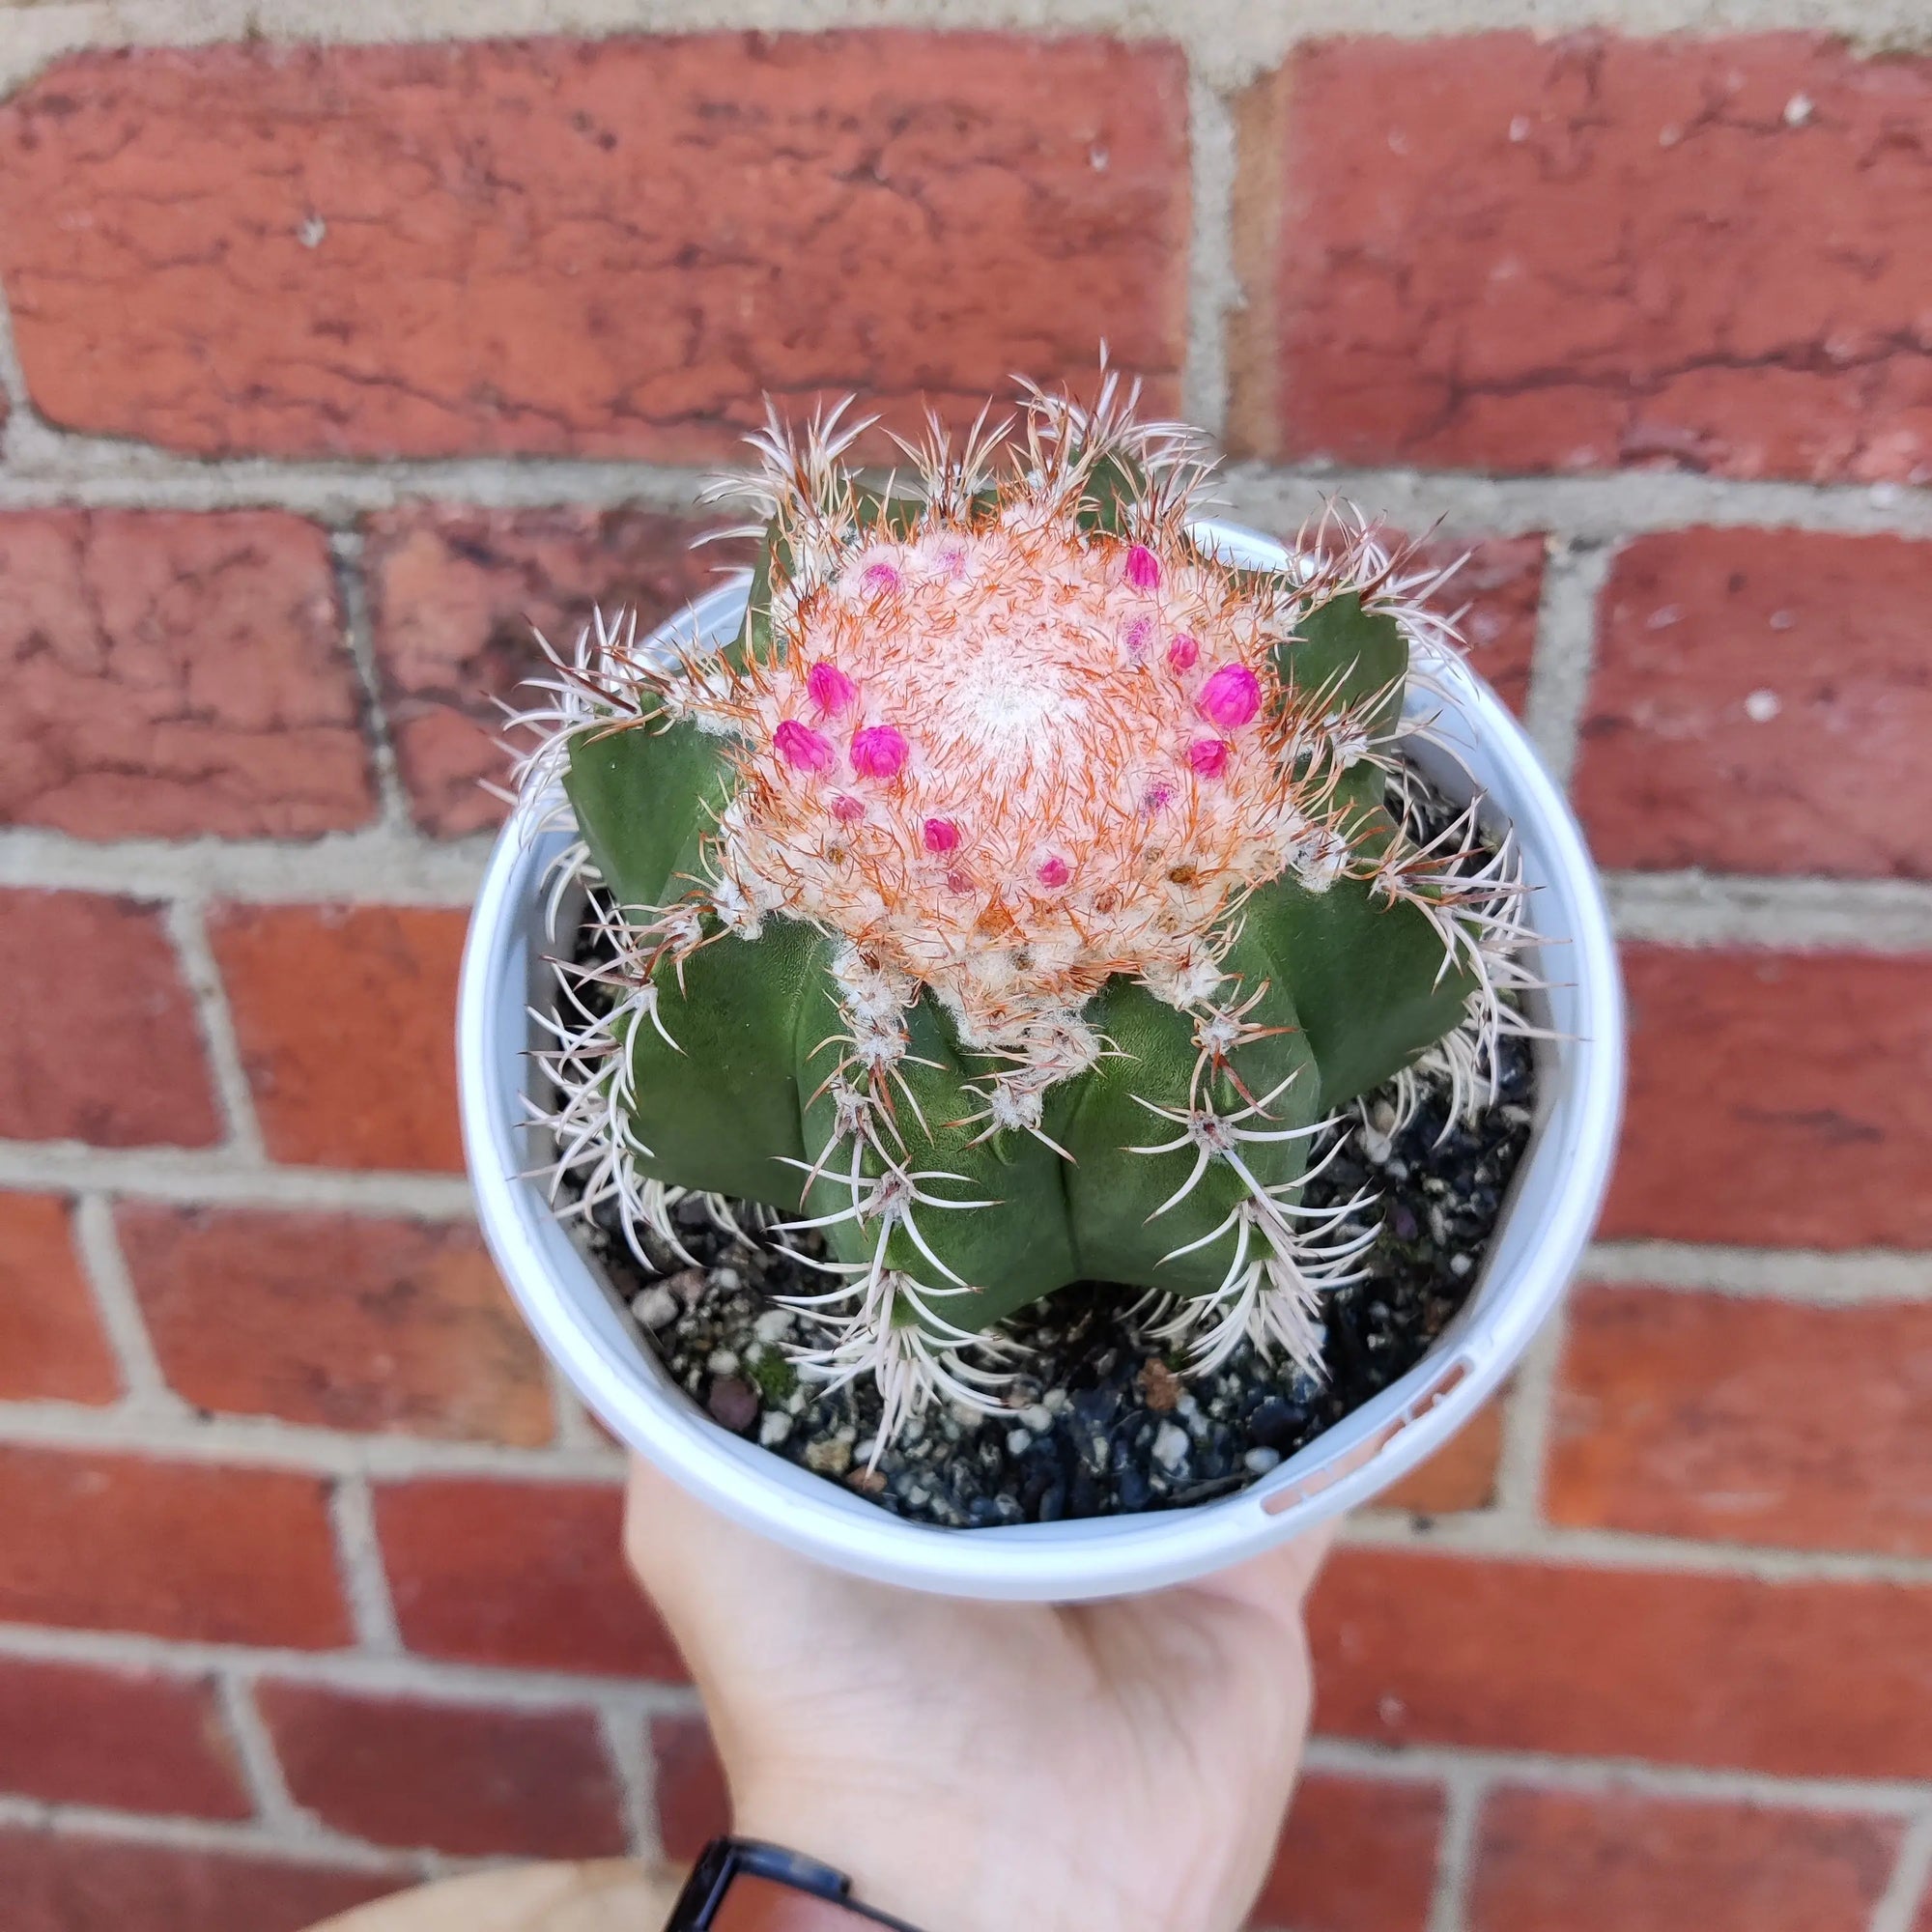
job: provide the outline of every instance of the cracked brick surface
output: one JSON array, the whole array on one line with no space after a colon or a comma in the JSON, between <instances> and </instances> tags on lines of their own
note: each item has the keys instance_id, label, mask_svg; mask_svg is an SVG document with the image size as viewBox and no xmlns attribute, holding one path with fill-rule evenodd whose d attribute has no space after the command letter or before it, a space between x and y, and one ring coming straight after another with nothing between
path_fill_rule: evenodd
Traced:
<instances>
[{"instance_id":1,"label":"cracked brick surface","mask_svg":"<svg viewBox=\"0 0 1932 1932\"><path fill-rule=\"evenodd\" d=\"M1305 47L1242 104L1249 176L1237 220L1255 302L1237 327L1236 435L1259 453L1521 470L1580 469L1660 462L1731 476L1920 480L1932 474L1932 254L1924 247L1926 197L1932 194L1932 59L1859 57L1836 42L1790 33L1695 41L1497 33L1449 41L1346 40Z\"/></svg>"},{"instance_id":2,"label":"cracked brick surface","mask_svg":"<svg viewBox=\"0 0 1932 1932\"><path fill-rule=\"evenodd\" d=\"M1178 51L1158 44L885 32L775 37L728 35L395 47L234 46L81 55L59 64L0 112L0 264L31 400L54 423L197 451L383 455L529 450L710 458L756 421L761 390L792 403L855 388L910 426L922 396L967 414L1019 368L1043 381L1092 371L1100 337L1172 407L1183 346L1188 217L1184 73Z\"/></svg>"},{"instance_id":3,"label":"cracked brick surface","mask_svg":"<svg viewBox=\"0 0 1932 1932\"><path fill-rule=\"evenodd\" d=\"M371 622L384 700L414 819L423 830L451 837L499 823L506 807L483 785L507 781L500 700L533 701L518 685L545 668L534 631L565 653L595 609L636 611L640 630L654 626L716 582L718 568L744 561L743 547L720 543L689 548L704 526L687 518L635 509L602 512L571 507L504 511L415 503L370 521L365 554Z\"/></svg>"},{"instance_id":4,"label":"cracked brick surface","mask_svg":"<svg viewBox=\"0 0 1932 1932\"><path fill-rule=\"evenodd\" d=\"M0 514L0 820L91 837L306 837L366 823L374 809L355 672L346 645L325 532L284 512L192 513L57 510Z\"/></svg>"}]
</instances>

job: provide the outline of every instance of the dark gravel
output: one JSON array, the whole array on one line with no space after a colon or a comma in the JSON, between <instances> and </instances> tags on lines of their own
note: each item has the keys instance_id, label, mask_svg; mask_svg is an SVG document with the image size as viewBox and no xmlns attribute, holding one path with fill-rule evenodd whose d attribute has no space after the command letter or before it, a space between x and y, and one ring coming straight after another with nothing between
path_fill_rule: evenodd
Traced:
<instances>
[{"instance_id":1,"label":"dark gravel","mask_svg":"<svg viewBox=\"0 0 1932 1932\"><path fill-rule=\"evenodd\" d=\"M607 1220L591 1241L648 1339L691 1396L724 1425L903 1516L945 1526L980 1526L1179 1507L1233 1492L1261 1476L1398 1378L1420 1359L1465 1300L1529 1132L1534 1076L1529 1049L1511 1039L1504 1044L1497 1102L1474 1128L1454 1127L1438 1142L1445 1107L1433 1095L1395 1139L1366 1131L1308 1190L1312 1201L1374 1184L1381 1198L1381 1229L1365 1281L1325 1297L1327 1381L1319 1384L1242 1348L1214 1375L1190 1378L1127 1318L1140 1292L1107 1284L1078 1283L1015 1317L1008 1330L1028 1350L1005 1413L991 1416L943 1404L911 1424L867 1470L880 1403L868 1381L825 1396L799 1382L783 1352L805 1325L772 1297L813 1291L823 1280L735 1226L720 1226L702 1201L683 1201L675 1216L696 1269L661 1248L661 1278L640 1267Z\"/></svg>"}]
</instances>

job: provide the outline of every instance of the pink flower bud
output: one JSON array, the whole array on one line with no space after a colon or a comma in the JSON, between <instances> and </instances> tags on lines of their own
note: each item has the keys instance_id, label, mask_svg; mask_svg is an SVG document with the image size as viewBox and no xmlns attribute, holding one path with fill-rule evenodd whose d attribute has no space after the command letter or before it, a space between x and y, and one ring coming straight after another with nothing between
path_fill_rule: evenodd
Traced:
<instances>
[{"instance_id":1,"label":"pink flower bud","mask_svg":"<svg viewBox=\"0 0 1932 1932\"><path fill-rule=\"evenodd\" d=\"M774 735L774 746L785 761L802 770L822 772L831 769L836 755L832 742L815 730L796 721L788 719L779 724Z\"/></svg>"},{"instance_id":2,"label":"pink flower bud","mask_svg":"<svg viewBox=\"0 0 1932 1932\"><path fill-rule=\"evenodd\" d=\"M1172 639L1167 652L1168 663L1176 672L1184 672L1194 667L1200 656L1198 641L1189 634L1179 634Z\"/></svg>"},{"instance_id":3,"label":"pink flower bud","mask_svg":"<svg viewBox=\"0 0 1932 1932\"><path fill-rule=\"evenodd\" d=\"M945 883L948 891L955 895L962 895L971 894L974 890L974 882L971 876L961 868L952 868L946 873Z\"/></svg>"},{"instance_id":4,"label":"pink flower bud","mask_svg":"<svg viewBox=\"0 0 1932 1932\"><path fill-rule=\"evenodd\" d=\"M908 741L896 728L890 725L873 725L861 728L852 737L850 753L853 769L859 776L882 780L894 779L903 769L909 754Z\"/></svg>"},{"instance_id":5,"label":"pink flower bud","mask_svg":"<svg viewBox=\"0 0 1932 1932\"><path fill-rule=\"evenodd\" d=\"M1201 715L1223 731L1238 728L1254 719L1261 707L1261 687L1255 674L1243 664L1225 665L1212 673L1202 688L1197 703Z\"/></svg>"},{"instance_id":6,"label":"pink flower bud","mask_svg":"<svg viewBox=\"0 0 1932 1932\"><path fill-rule=\"evenodd\" d=\"M960 835L956 824L947 817L927 817L923 822L922 830L924 850L936 855L952 852L958 846Z\"/></svg>"},{"instance_id":7,"label":"pink flower bud","mask_svg":"<svg viewBox=\"0 0 1932 1932\"><path fill-rule=\"evenodd\" d=\"M1065 886L1070 877L1070 868L1066 861L1059 855L1051 855L1037 867L1037 876L1042 885L1055 889Z\"/></svg>"},{"instance_id":8,"label":"pink flower bud","mask_svg":"<svg viewBox=\"0 0 1932 1932\"><path fill-rule=\"evenodd\" d=\"M1232 749L1228 741L1218 738L1202 738L1189 747L1188 761L1192 770L1203 778L1217 778L1224 774Z\"/></svg>"},{"instance_id":9,"label":"pink flower bud","mask_svg":"<svg viewBox=\"0 0 1932 1932\"><path fill-rule=\"evenodd\" d=\"M1143 809L1150 813L1154 813L1165 810L1172 802L1175 788L1165 780L1156 780L1148 786L1143 799Z\"/></svg>"},{"instance_id":10,"label":"pink flower bud","mask_svg":"<svg viewBox=\"0 0 1932 1932\"><path fill-rule=\"evenodd\" d=\"M863 800L849 793L841 793L834 799L832 810L834 815L838 821L850 824L865 817L867 808Z\"/></svg>"},{"instance_id":11,"label":"pink flower bud","mask_svg":"<svg viewBox=\"0 0 1932 1932\"><path fill-rule=\"evenodd\" d=\"M875 561L865 568L861 575L861 586L867 593L895 592L900 588L902 580L899 571L892 564L882 561Z\"/></svg>"},{"instance_id":12,"label":"pink flower bud","mask_svg":"<svg viewBox=\"0 0 1932 1932\"><path fill-rule=\"evenodd\" d=\"M1151 620L1143 614L1134 618L1125 626L1124 639L1128 653L1137 660L1145 653L1151 640L1153 628Z\"/></svg>"},{"instance_id":13,"label":"pink flower bud","mask_svg":"<svg viewBox=\"0 0 1932 1932\"><path fill-rule=\"evenodd\" d=\"M1137 589L1148 590L1157 587L1161 577L1161 567L1158 557L1146 545L1134 544L1127 552L1125 568L1128 582Z\"/></svg>"},{"instance_id":14,"label":"pink flower bud","mask_svg":"<svg viewBox=\"0 0 1932 1932\"><path fill-rule=\"evenodd\" d=\"M807 685L810 701L821 715L833 715L847 709L858 696L857 686L849 676L829 661L819 660L812 664L808 674Z\"/></svg>"}]
</instances>

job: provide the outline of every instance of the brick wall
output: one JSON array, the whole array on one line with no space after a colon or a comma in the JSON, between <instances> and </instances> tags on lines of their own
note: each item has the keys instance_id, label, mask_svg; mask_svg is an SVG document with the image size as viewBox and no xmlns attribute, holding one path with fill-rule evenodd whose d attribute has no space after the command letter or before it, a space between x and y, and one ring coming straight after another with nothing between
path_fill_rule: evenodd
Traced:
<instances>
[{"instance_id":1,"label":"brick wall","mask_svg":"<svg viewBox=\"0 0 1932 1932\"><path fill-rule=\"evenodd\" d=\"M1229 445L1232 514L1287 528L1330 486L1465 549L1469 633L1580 804L1628 945L1634 1053L1628 1148L1586 1283L1496 1410L1349 1535L1316 1605L1321 1734L1261 1919L1302 1932L1932 1931L1932 57L1911 50L1921 0L1630 0L1630 6L1383 0L1347 40L1310 4L893 5L677 0L629 35L593 0L276 9L266 41L242 4L0 6L0 1892L19 1932L278 1932L425 1874L501 1855L688 1852L719 1816L716 1776L679 1662L617 1566L617 1459L524 1338L472 1235L450 1107L449 1010L465 910L494 818L485 719L528 664L527 622L568 630L597 598L666 611L701 584L695 489L756 402L858 384L888 412L1089 368L1097 338Z\"/></svg>"}]
</instances>

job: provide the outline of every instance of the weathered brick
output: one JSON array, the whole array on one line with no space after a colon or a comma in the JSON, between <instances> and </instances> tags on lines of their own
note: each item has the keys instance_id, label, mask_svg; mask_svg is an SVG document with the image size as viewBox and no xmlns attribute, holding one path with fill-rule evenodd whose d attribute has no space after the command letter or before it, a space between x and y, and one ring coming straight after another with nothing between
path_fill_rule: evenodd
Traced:
<instances>
[{"instance_id":1,"label":"weathered brick","mask_svg":"<svg viewBox=\"0 0 1932 1932\"><path fill-rule=\"evenodd\" d=\"M419 454L515 450L712 458L759 419L761 390L792 403L855 386L904 428L923 397L967 416L1017 368L1043 380L1090 371L1103 335L1122 365L1150 373L1156 407L1174 404L1183 349L1189 201L1184 65L1175 48L1091 39L889 32L765 37L736 34L412 46L227 46L80 55L53 67L0 112L0 262L30 397L52 421L204 453Z\"/></svg>"},{"instance_id":2,"label":"weathered brick","mask_svg":"<svg viewBox=\"0 0 1932 1932\"><path fill-rule=\"evenodd\" d=\"M1459 538L1435 534L1421 543L1418 562L1443 568L1462 559L1460 567L1430 601L1446 614L1461 611L1460 629L1470 665L1520 718L1524 712L1535 646L1548 541L1544 536Z\"/></svg>"},{"instance_id":3,"label":"weathered brick","mask_svg":"<svg viewBox=\"0 0 1932 1932\"><path fill-rule=\"evenodd\" d=\"M72 1242L70 1204L59 1196L0 1193L0 1398L11 1400L60 1400L99 1405L115 1400L121 1392L120 1375L105 1339Z\"/></svg>"},{"instance_id":4,"label":"weathered brick","mask_svg":"<svg viewBox=\"0 0 1932 1932\"><path fill-rule=\"evenodd\" d=\"M463 1166L455 1097L454 1006L466 920L460 912L425 908L228 905L213 914L209 932L233 1009L237 1034L267 1146L276 1160L328 1166L455 1172Z\"/></svg>"},{"instance_id":5,"label":"weathered brick","mask_svg":"<svg viewBox=\"0 0 1932 1932\"><path fill-rule=\"evenodd\" d=\"M545 668L535 630L565 653L595 610L635 611L640 631L653 627L712 584L719 565L741 560L743 547L713 543L694 553L691 542L705 526L686 518L640 510L549 509L497 511L417 504L376 517L367 531L365 559L376 657L399 763L418 825L444 837L498 823L504 809L482 785L504 782L503 720L497 701L532 702L517 686Z\"/></svg>"},{"instance_id":6,"label":"weathered brick","mask_svg":"<svg viewBox=\"0 0 1932 1932\"><path fill-rule=\"evenodd\" d=\"M231 1819L247 1817L253 1808L210 1683L78 1664L9 1658L0 1660L0 1789L53 1804L90 1804L137 1811Z\"/></svg>"},{"instance_id":7,"label":"weathered brick","mask_svg":"<svg viewBox=\"0 0 1932 1932\"><path fill-rule=\"evenodd\" d=\"M113 1148L148 1143L190 1147L210 1146L220 1132L193 1005L157 910L144 903L88 894L24 889L0 891L0 1136L17 1139L71 1139Z\"/></svg>"},{"instance_id":8,"label":"weathered brick","mask_svg":"<svg viewBox=\"0 0 1932 1932\"><path fill-rule=\"evenodd\" d=\"M1603 1226L1605 1235L1777 1246L1932 1246L1932 956L1723 950L1685 951L1632 945L1623 953L1631 1018L1631 1072L1621 1156Z\"/></svg>"},{"instance_id":9,"label":"weathered brick","mask_svg":"<svg viewBox=\"0 0 1932 1932\"><path fill-rule=\"evenodd\" d=\"M133 1842L91 1833L0 1827L0 1896L6 1899L8 1932L296 1932L415 1882L412 1877L341 1869L279 1859Z\"/></svg>"},{"instance_id":10,"label":"weathered brick","mask_svg":"<svg viewBox=\"0 0 1932 1932\"><path fill-rule=\"evenodd\" d=\"M92 838L309 836L366 823L375 810L354 667L347 651L325 532L284 512L186 513L59 510L0 514L0 677L9 700L0 717L0 821L43 826Z\"/></svg>"},{"instance_id":11,"label":"weathered brick","mask_svg":"<svg viewBox=\"0 0 1932 1932\"><path fill-rule=\"evenodd\" d=\"M1298 1783L1273 1867L1251 1916L1252 1926L1291 1932L1424 1932L1429 1919L1443 1809L1442 1793L1433 1785L1311 1774Z\"/></svg>"},{"instance_id":12,"label":"weathered brick","mask_svg":"<svg viewBox=\"0 0 1932 1932\"><path fill-rule=\"evenodd\" d=\"M1638 1287L1590 1287L1573 1299L1555 1411L1546 1508L1557 1522L1771 1545L1932 1555L1932 1305L1881 1303L1847 1307L1819 1307Z\"/></svg>"},{"instance_id":13,"label":"weathered brick","mask_svg":"<svg viewBox=\"0 0 1932 1932\"><path fill-rule=\"evenodd\" d=\"M1575 791L1598 858L1605 867L1932 877L1932 646L1922 616L1932 594L1932 544L1879 536L1854 537L1787 530L1697 528L1637 538L1617 555L1604 597Z\"/></svg>"},{"instance_id":14,"label":"weathered brick","mask_svg":"<svg viewBox=\"0 0 1932 1932\"><path fill-rule=\"evenodd\" d=\"M337 1829L381 1844L430 1848L456 1855L595 1856L622 1851L626 1844L617 1791L593 1715L584 1710L530 1711L358 1694L323 1687L271 1680L259 1687L258 1701L294 1798Z\"/></svg>"},{"instance_id":15,"label":"weathered brick","mask_svg":"<svg viewBox=\"0 0 1932 1932\"><path fill-rule=\"evenodd\" d=\"M553 1417L543 1363L471 1227L304 1212L128 1206L118 1215L123 1242L142 1310L164 1374L180 1394L204 1410L277 1415L288 1421L343 1429L540 1443L552 1436Z\"/></svg>"},{"instance_id":16,"label":"weathered brick","mask_svg":"<svg viewBox=\"0 0 1932 1932\"><path fill-rule=\"evenodd\" d=\"M1485 1508L1493 1502L1502 1442L1504 1401L1499 1397L1486 1404L1447 1444L1376 1501L1376 1506L1428 1515L1456 1513Z\"/></svg>"},{"instance_id":17,"label":"weathered brick","mask_svg":"<svg viewBox=\"0 0 1932 1932\"><path fill-rule=\"evenodd\" d=\"M350 1632L337 1576L324 1483L302 1474L146 1459L133 1455L8 1446L0 1447L0 1621L137 1631L182 1639L318 1648L345 1643Z\"/></svg>"},{"instance_id":18,"label":"weathered brick","mask_svg":"<svg viewBox=\"0 0 1932 1932\"><path fill-rule=\"evenodd\" d=\"M648 1723L648 1746L655 1767L654 1788L660 1841L668 1858L676 1862L692 1861L709 1839L730 1829L730 1802L726 1780L703 1717L697 1714L654 1717Z\"/></svg>"},{"instance_id":19,"label":"weathered brick","mask_svg":"<svg viewBox=\"0 0 1932 1932\"><path fill-rule=\"evenodd\" d=\"M1768 1581L1735 1575L1585 1568L1430 1552L1349 1548L1332 1559L1310 1605L1321 1730L1390 1744L1424 1742L1753 1769L1784 1775L1922 1778L1932 1774L1932 1587L1859 1580Z\"/></svg>"},{"instance_id":20,"label":"weathered brick","mask_svg":"<svg viewBox=\"0 0 1932 1932\"><path fill-rule=\"evenodd\" d=\"M400 1626L409 1647L427 1655L483 1663L608 1673L681 1682L686 1674L676 1649L621 1558L621 1495L614 1486L439 1478L378 1486L375 1506L380 1542Z\"/></svg>"},{"instance_id":21,"label":"weathered brick","mask_svg":"<svg viewBox=\"0 0 1932 1932\"><path fill-rule=\"evenodd\" d=\"M1932 470L1932 385L1922 347L1932 266L1921 246L1925 142L1932 124L1932 61L1861 58L1838 40L1791 34L1643 40L1507 32L1422 42L1360 37L1306 46L1244 102L1240 237L1251 304L1237 333L1235 425L1261 453L1504 469L1571 469L1662 462L1731 475L1918 480Z\"/></svg>"},{"instance_id":22,"label":"weathered brick","mask_svg":"<svg viewBox=\"0 0 1932 1932\"><path fill-rule=\"evenodd\" d=\"M1903 1831L1894 1819L1849 1813L1759 1807L1738 1803L1669 1800L1616 1789L1589 1794L1504 1787L1489 1797L1482 1815L1469 1916L1470 1932L1632 1932L1638 1927L1692 1927L1699 1932L1863 1932L1889 1880Z\"/></svg>"}]
</instances>

